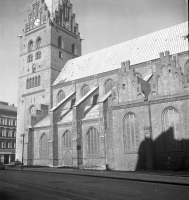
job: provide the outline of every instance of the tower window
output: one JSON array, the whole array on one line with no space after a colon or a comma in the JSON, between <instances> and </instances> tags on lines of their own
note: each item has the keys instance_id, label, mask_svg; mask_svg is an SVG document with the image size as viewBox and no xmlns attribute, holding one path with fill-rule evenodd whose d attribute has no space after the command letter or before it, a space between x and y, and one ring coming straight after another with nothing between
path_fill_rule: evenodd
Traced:
<instances>
[{"instance_id":1,"label":"tower window","mask_svg":"<svg viewBox=\"0 0 189 200\"><path fill-rule=\"evenodd\" d=\"M29 55L28 58L28 62L32 62L33 60L33 55Z\"/></svg>"},{"instance_id":2,"label":"tower window","mask_svg":"<svg viewBox=\"0 0 189 200\"><path fill-rule=\"evenodd\" d=\"M36 59L40 59L41 57L41 51L40 51L36 53Z\"/></svg>"},{"instance_id":3,"label":"tower window","mask_svg":"<svg viewBox=\"0 0 189 200\"><path fill-rule=\"evenodd\" d=\"M61 36L59 36L58 39L58 47L62 49L64 49L64 42Z\"/></svg>"},{"instance_id":4,"label":"tower window","mask_svg":"<svg viewBox=\"0 0 189 200\"><path fill-rule=\"evenodd\" d=\"M75 45L76 44L72 44L72 54L77 55L77 49Z\"/></svg>"},{"instance_id":5,"label":"tower window","mask_svg":"<svg viewBox=\"0 0 189 200\"><path fill-rule=\"evenodd\" d=\"M28 44L28 52L31 52L33 49L33 41L31 40Z\"/></svg>"},{"instance_id":6,"label":"tower window","mask_svg":"<svg viewBox=\"0 0 189 200\"><path fill-rule=\"evenodd\" d=\"M63 59L63 55L62 52L59 51L59 58Z\"/></svg>"},{"instance_id":7,"label":"tower window","mask_svg":"<svg viewBox=\"0 0 189 200\"><path fill-rule=\"evenodd\" d=\"M37 38L36 43L36 47L37 49L41 47L41 38L39 38L41 37Z\"/></svg>"}]
</instances>

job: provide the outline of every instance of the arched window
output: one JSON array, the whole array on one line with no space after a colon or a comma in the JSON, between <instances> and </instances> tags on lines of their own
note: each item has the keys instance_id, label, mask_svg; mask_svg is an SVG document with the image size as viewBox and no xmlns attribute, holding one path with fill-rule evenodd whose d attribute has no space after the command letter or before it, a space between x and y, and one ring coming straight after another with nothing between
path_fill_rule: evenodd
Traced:
<instances>
[{"instance_id":1,"label":"arched window","mask_svg":"<svg viewBox=\"0 0 189 200\"><path fill-rule=\"evenodd\" d=\"M28 52L32 51L33 49L33 41L31 40L28 44Z\"/></svg>"},{"instance_id":2,"label":"arched window","mask_svg":"<svg viewBox=\"0 0 189 200\"><path fill-rule=\"evenodd\" d=\"M123 128L124 142L124 146L125 152L131 152L136 151L138 150L139 142L139 135L138 124L136 116L135 117L134 113L129 113L124 117L123 124L124 125Z\"/></svg>"},{"instance_id":3,"label":"arched window","mask_svg":"<svg viewBox=\"0 0 189 200\"><path fill-rule=\"evenodd\" d=\"M34 106L33 105L30 109L30 116L36 117L36 107Z\"/></svg>"},{"instance_id":4,"label":"arched window","mask_svg":"<svg viewBox=\"0 0 189 200\"><path fill-rule=\"evenodd\" d=\"M57 104L62 101L65 97L65 94L63 90L60 90L57 95Z\"/></svg>"},{"instance_id":5,"label":"arched window","mask_svg":"<svg viewBox=\"0 0 189 200\"><path fill-rule=\"evenodd\" d=\"M81 97L85 96L90 90L89 86L85 84L84 84L81 89Z\"/></svg>"},{"instance_id":6,"label":"arched window","mask_svg":"<svg viewBox=\"0 0 189 200\"><path fill-rule=\"evenodd\" d=\"M40 86L40 76L38 76L38 86Z\"/></svg>"},{"instance_id":7,"label":"arched window","mask_svg":"<svg viewBox=\"0 0 189 200\"><path fill-rule=\"evenodd\" d=\"M36 41L36 47L37 49L41 47L41 38L39 36Z\"/></svg>"},{"instance_id":8,"label":"arched window","mask_svg":"<svg viewBox=\"0 0 189 200\"><path fill-rule=\"evenodd\" d=\"M72 44L72 54L77 55L77 49L75 45L76 44Z\"/></svg>"},{"instance_id":9,"label":"arched window","mask_svg":"<svg viewBox=\"0 0 189 200\"><path fill-rule=\"evenodd\" d=\"M29 78L28 80L27 78L26 89L29 89L30 87L29 82Z\"/></svg>"},{"instance_id":10,"label":"arched window","mask_svg":"<svg viewBox=\"0 0 189 200\"><path fill-rule=\"evenodd\" d=\"M109 79L105 82L104 86L105 90L105 94L107 94L114 86L114 81L111 79Z\"/></svg>"},{"instance_id":11,"label":"arched window","mask_svg":"<svg viewBox=\"0 0 189 200\"><path fill-rule=\"evenodd\" d=\"M46 134L44 133L40 138L40 158L46 158L44 159L48 158L48 138Z\"/></svg>"},{"instance_id":12,"label":"arched window","mask_svg":"<svg viewBox=\"0 0 189 200\"><path fill-rule=\"evenodd\" d=\"M93 127L92 127L88 130L87 135L87 151L88 155L97 155L99 151L99 137L97 129L96 129Z\"/></svg>"},{"instance_id":13,"label":"arched window","mask_svg":"<svg viewBox=\"0 0 189 200\"><path fill-rule=\"evenodd\" d=\"M178 112L175 108L171 107L169 107L165 109L162 116L163 126L163 130L165 138L165 146L166 150L170 151L173 150L178 150L182 148L181 141L180 141L182 137L180 123L180 117Z\"/></svg>"},{"instance_id":14,"label":"arched window","mask_svg":"<svg viewBox=\"0 0 189 200\"><path fill-rule=\"evenodd\" d=\"M62 49L64 49L64 42L61 36L59 36L58 39L58 47Z\"/></svg>"},{"instance_id":15,"label":"arched window","mask_svg":"<svg viewBox=\"0 0 189 200\"><path fill-rule=\"evenodd\" d=\"M29 82L29 86L31 89L32 85L32 79L30 77Z\"/></svg>"},{"instance_id":16,"label":"arched window","mask_svg":"<svg viewBox=\"0 0 189 200\"><path fill-rule=\"evenodd\" d=\"M35 86L38 86L37 77L36 75L35 80Z\"/></svg>"},{"instance_id":17,"label":"arched window","mask_svg":"<svg viewBox=\"0 0 189 200\"><path fill-rule=\"evenodd\" d=\"M66 132L65 130L65 134L64 132L62 140L62 145L63 149L67 149L72 148L71 143L71 132L67 130Z\"/></svg>"},{"instance_id":18,"label":"arched window","mask_svg":"<svg viewBox=\"0 0 189 200\"><path fill-rule=\"evenodd\" d=\"M89 86L85 84L84 84L81 89L81 97L85 96L90 90ZM90 99L88 99L87 101L86 99L85 105L88 105L86 106L90 105Z\"/></svg>"}]
</instances>

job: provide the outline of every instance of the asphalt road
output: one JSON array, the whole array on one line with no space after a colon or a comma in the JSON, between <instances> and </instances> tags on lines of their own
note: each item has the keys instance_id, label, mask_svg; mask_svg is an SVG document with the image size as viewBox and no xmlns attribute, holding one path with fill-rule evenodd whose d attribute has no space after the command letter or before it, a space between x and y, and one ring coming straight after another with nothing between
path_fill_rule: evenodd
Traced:
<instances>
[{"instance_id":1,"label":"asphalt road","mask_svg":"<svg viewBox=\"0 0 189 200\"><path fill-rule=\"evenodd\" d=\"M88 177L84 176L72 175L37 172L4 170L0 170L0 200L67 200L73 199L78 200L122 200L142 200L146 199L151 200L168 200L189 200L189 186L176 185L155 183L123 180L107 178Z\"/></svg>"}]
</instances>

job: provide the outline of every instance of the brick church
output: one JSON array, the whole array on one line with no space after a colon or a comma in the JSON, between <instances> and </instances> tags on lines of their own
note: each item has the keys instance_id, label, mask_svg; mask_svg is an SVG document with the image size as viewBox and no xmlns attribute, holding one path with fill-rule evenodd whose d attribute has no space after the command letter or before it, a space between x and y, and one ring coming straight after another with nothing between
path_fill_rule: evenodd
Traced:
<instances>
[{"instance_id":1,"label":"brick church","mask_svg":"<svg viewBox=\"0 0 189 200\"><path fill-rule=\"evenodd\" d=\"M22 161L22 152L25 165L62 166L85 168L121 170L131 171L145 169L163 169L184 170L189 169L189 69L188 34L188 22L184 23L137 38L119 44L96 52L81 56L81 39L79 31L79 26L76 22L76 16L73 12L73 7L69 0L32 0L32 8L28 13L20 42L19 90L18 99L18 116L16 150L16 160Z\"/></svg>"}]
</instances>

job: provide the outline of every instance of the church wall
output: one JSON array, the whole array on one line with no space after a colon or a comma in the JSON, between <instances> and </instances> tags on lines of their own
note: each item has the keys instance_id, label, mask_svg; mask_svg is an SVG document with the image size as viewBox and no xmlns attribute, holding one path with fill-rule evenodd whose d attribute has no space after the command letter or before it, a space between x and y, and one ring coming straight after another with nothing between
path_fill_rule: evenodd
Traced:
<instances>
[{"instance_id":1,"label":"church wall","mask_svg":"<svg viewBox=\"0 0 189 200\"><path fill-rule=\"evenodd\" d=\"M146 168L146 162L145 147L144 142L145 144L145 136L144 132L145 124L147 125L149 120L147 113L147 106L141 106L137 107L130 105L129 108L123 109L118 109L113 107L112 113L113 125L112 129L113 134L113 138L112 136L114 147L113 145L114 151L114 165L109 165L109 168L117 170L120 170L133 171L140 168L142 169ZM125 150L124 139L124 126L123 121L126 114L128 114L129 113L134 113L137 119L137 126L139 127L136 127L138 132L137 150L133 151L129 151L131 152ZM107 136L107 143L109 139L107 134ZM111 148L110 144L107 148Z\"/></svg>"},{"instance_id":2,"label":"church wall","mask_svg":"<svg viewBox=\"0 0 189 200\"><path fill-rule=\"evenodd\" d=\"M48 149L50 153L51 148L50 150L50 145L51 141L49 139L49 130L46 128L41 128L38 130L34 131L34 157L33 164L36 165L49 166L52 162L49 158L49 156L45 158L41 158L40 155L40 139L43 133L47 134L49 144L48 142L47 146L48 144Z\"/></svg>"},{"instance_id":3,"label":"church wall","mask_svg":"<svg viewBox=\"0 0 189 200\"><path fill-rule=\"evenodd\" d=\"M104 134L100 128L98 118L97 121L86 121L82 123L82 132L83 156L83 167L88 168L92 168L105 166L105 155L104 138ZM92 156L94 155L88 155L87 150L87 134L88 130L92 127L93 127L97 129L99 136L99 138L98 155Z\"/></svg>"},{"instance_id":4,"label":"church wall","mask_svg":"<svg viewBox=\"0 0 189 200\"><path fill-rule=\"evenodd\" d=\"M189 143L189 133L188 135L189 129L188 123L189 119L189 103L188 96L186 100L180 100L171 102L164 102L159 104L155 104L151 105L152 127L153 138L154 158L154 167L157 169L178 170L189 169L189 165L188 161L189 153L188 147L187 147ZM163 127L163 120L162 118L163 112L167 107L171 107L175 108L178 112L180 117L180 138L176 138L179 137L178 135L174 135L173 141L179 143L179 146L181 143L181 148L177 149L169 150L167 150L166 140L166 136L167 132L164 132Z\"/></svg>"},{"instance_id":5,"label":"church wall","mask_svg":"<svg viewBox=\"0 0 189 200\"><path fill-rule=\"evenodd\" d=\"M68 152L70 152L73 158L73 151L72 149L74 148L68 149L64 149L63 146L63 136L64 132L68 130L69 131L72 133L72 127L71 123L70 125L66 124L68 125L63 124L65 125L59 125L58 128L58 157L59 161L58 162L58 166L65 166L65 154ZM73 136L72 137L73 139ZM72 145L73 147L73 144Z\"/></svg>"}]
</instances>

